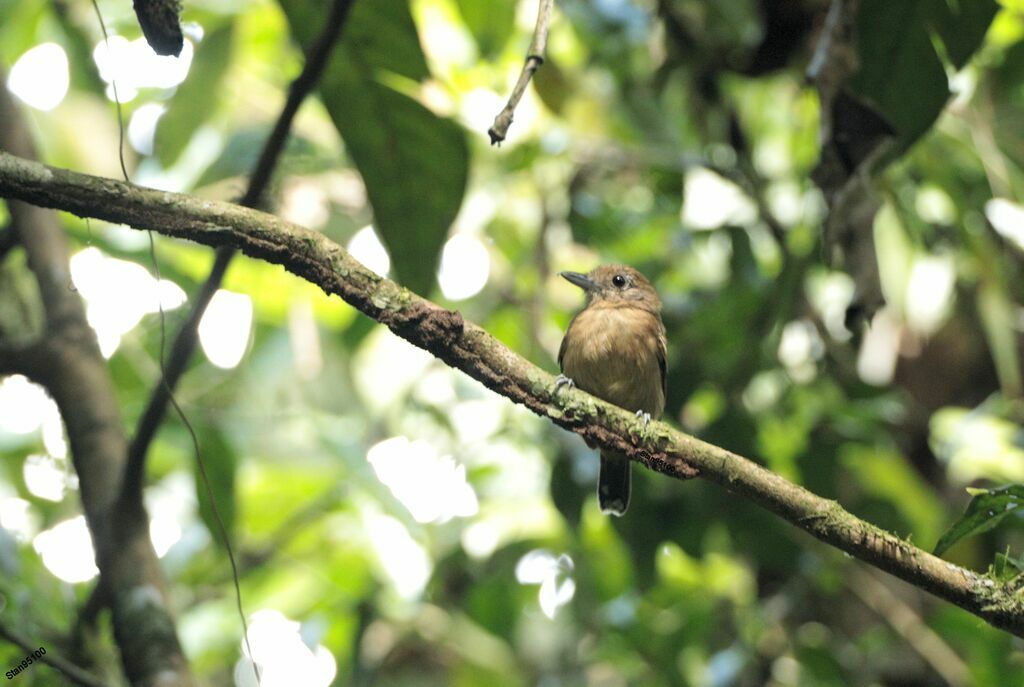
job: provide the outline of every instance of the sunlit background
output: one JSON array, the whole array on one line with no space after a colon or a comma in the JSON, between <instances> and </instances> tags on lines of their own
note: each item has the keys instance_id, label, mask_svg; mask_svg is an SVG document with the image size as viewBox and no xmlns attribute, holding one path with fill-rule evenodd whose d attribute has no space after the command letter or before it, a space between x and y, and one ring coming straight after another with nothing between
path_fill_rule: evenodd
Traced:
<instances>
[{"instance_id":1,"label":"sunlit background","mask_svg":"<svg viewBox=\"0 0 1024 687\"><path fill-rule=\"evenodd\" d=\"M347 684L361 666L465 665L462 684L579 684L643 684L645 652L659 652L687 685L733 685L756 660L766 661L773 685L842 684L817 678L807 654L844 642L842 632L791 610L798 594L778 578L805 574L826 598L836 590L834 560L801 539L796 571L743 554L745 536L711 521L723 511L721 498L642 476L632 524L613 523L599 514L591 493L597 465L585 446L275 267L237 259L198 327L201 349L178 394L215 474L214 490L241 558L249 644L240 641L223 551L212 536L186 433L172 418L153 447L146 498L152 539L180 604L180 633L186 652L212 685L229 673L238 687L254 685L253 661L265 686ZM780 320L748 348L768 351L748 367L731 352L757 314L740 301L771 289L784 270L783 252L811 261L825 205L808 178L817 113L796 72L728 94L759 135L751 141L750 163L764 182L761 199L712 168L733 165L736 153L722 142L705 146L708 165L660 149L600 119L618 86L594 36L607 29L618 50L646 64L658 61L650 4L615 0L567 6L551 32L552 73L579 83L558 112L548 96L527 92L504 148L487 149L485 134L520 66L536 3L515 3L513 39L484 56L453 0L415 0L412 7L433 78L415 94L420 103L465 125L473 141L474 164L464 202L439 254L434 298L484 324L510 346L552 371L561 334L581 295L554 275L614 258L655 268L672 339L674 423L723 442L739 441L724 420L741 413L746 449L786 476L851 500L928 547L952 512L904 459L911 450L886 433L919 410L896 387L899 370L950 327L975 285L987 294L979 345L992 347L997 372L974 408L954 398L923 421L944 489L983 480L1024 481L1020 426L995 392L1015 374L997 331L1021 332L1024 311L984 278L986 266L946 241L919 240L920 226L988 223L1014 250L1024 250L1024 207L1010 189L992 189L968 216L958 190L927 183L897 187L874 223L885 304L862 330L846 326L858 287L840 268L815 263L794 287L807 307L779 307ZM113 98L123 103L133 182L223 199L237 198L261 136L235 137L239 130L263 132L282 102L281 90L300 64L277 6L231 7L197 2L180 58L157 57L138 35L128 9L101 2L112 32L104 42L88 14L75 18L92 48L72 54L53 26L23 33L5 85L27 108L52 163L118 177ZM54 579L24 581L57 618L87 595L98 574L58 409L43 389L19 375L0 379L0 535L0 570L29 555ZM148 256L148 237L128 229L66 217L73 244L71 278L114 376L129 429L157 377L161 330L173 335L212 259L208 250L156 238L159 272ZM371 270L395 278L393 263L367 205L367 194L320 102L301 112L295 129L305 148L286 159L276 190L279 215L332 237ZM223 87L189 131L160 129L217 29L237 12L239 23ZM896 640L879 630L836 659L840 677ZM836 487L808 458L812 449L836 455L850 483ZM102 98L74 81L83 54L96 65ZM968 107L980 66L958 75L960 109ZM766 207L788 232L781 246L760 218ZM942 125L942 137L967 137L955 111ZM693 641L672 651L657 644L669 636ZM913 484L904 492L885 481L893 473ZM659 520L659 507L680 518L670 526ZM655 638L629 634L641 622ZM631 550L630 534L651 544Z\"/></svg>"}]
</instances>

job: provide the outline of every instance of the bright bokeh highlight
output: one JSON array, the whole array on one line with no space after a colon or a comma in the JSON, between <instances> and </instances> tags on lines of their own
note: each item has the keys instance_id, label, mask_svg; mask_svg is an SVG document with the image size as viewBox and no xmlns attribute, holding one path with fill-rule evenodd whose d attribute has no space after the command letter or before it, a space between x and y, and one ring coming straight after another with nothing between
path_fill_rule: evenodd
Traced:
<instances>
[{"instance_id":1,"label":"bright bokeh highlight","mask_svg":"<svg viewBox=\"0 0 1024 687\"><path fill-rule=\"evenodd\" d=\"M941 256L925 256L916 258L911 268L906 291L905 317L909 326L916 331L927 335L935 332L946 319L951 309L954 292L956 272L952 254Z\"/></svg>"},{"instance_id":2,"label":"bright bokeh highlight","mask_svg":"<svg viewBox=\"0 0 1024 687\"><path fill-rule=\"evenodd\" d=\"M23 476L26 487L30 493L39 498L56 502L61 501L68 486L68 473L65 467L54 458L46 455L34 454L27 456L23 464Z\"/></svg>"},{"instance_id":3,"label":"bright bokeh highlight","mask_svg":"<svg viewBox=\"0 0 1024 687\"><path fill-rule=\"evenodd\" d=\"M21 542L29 542L38 532L39 522L38 515L27 500L14 496L0 496L0 527L12 534L15 540ZM5 486L0 482L0 487Z\"/></svg>"},{"instance_id":4,"label":"bright bokeh highlight","mask_svg":"<svg viewBox=\"0 0 1024 687\"><path fill-rule=\"evenodd\" d=\"M141 88L172 88L182 83L188 74L194 51L192 43L187 39L179 56L158 56L142 37L130 41L123 37L114 35L109 38L109 43L101 40L94 49L93 56L102 79L108 84L107 97L114 99L113 84L116 83L117 95L121 102L128 102L134 99Z\"/></svg>"},{"instance_id":5,"label":"bright bokeh highlight","mask_svg":"<svg viewBox=\"0 0 1024 687\"><path fill-rule=\"evenodd\" d=\"M228 291L222 289L217 291L212 298L199 324L198 331L201 346L209 361L214 365L223 369L232 369L239 364L248 346L253 320L253 304L249 296Z\"/></svg>"},{"instance_id":6,"label":"bright bokeh highlight","mask_svg":"<svg viewBox=\"0 0 1024 687\"><path fill-rule=\"evenodd\" d=\"M53 575L68 583L79 583L89 581L98 574L92 542L84 517L80 515L64 521L45 531L39 533L33 540L33 546L42 559L44 564Z\"/></svg>"},{"instance_id":7,"label":"bright bokeh highlight","mask_svg":"<svg viewBox=\"0 0 1024 687\"><path fill-rule=\"evenodd\" d=\"M539 603L542 613L553 620L559 609L569 603L573 598L576 586L571 574L574 569L574 563L571 557L564 553L557 556L545 549L535 549L524 555L517 564L515 573L518 581L525 585L540 584Z\"/></svg>"},{"instance_id":8,"label":"bright bokeh highlight","mask_svg":"<svg viewBox=\"0 0 1024 687\"><path fill-rule=\"evenodd\" d=\"M433 445L425 441L410 441L405 437L399 436L380 442L369 449L367 458L378 478L409 511L416 521L423 523L444 523L455 517L468 517L476 514L479 506L476 495L471 485L467 482L465 465L458 464L452 456L439 454Z\"/></svg>"},{"instance_id":9,"label":"bright bokeh highlight","mask_svg":"<svg viewBox=\"0 0 1024 687\"><path fill-rule=\"evenodd\" d=\"M153 154L156 129L160 118L166 111L166 107L158 103L148 103L137 108L130 119L127 129L127 137L132 148L142 155L149 155Z\"/></svg>"},{"instance_id":10,"label":"bright bokeh highlight","mask_svg":"<svg viewBox=\"0 0 1024 687\"><path fill-rule=\"evenodd\" d=\"M1024 452L1019 443L1020 426L1011 420L977 410L951 406L941 409L933 415L930 421L931 439L936 448L936 456L946 463L950 480L956 484L971 484L983 480L999 483L1018 483L1024 481Z\"/></svg>"},{"instance_id":11,"label":"bright bokeh highlight","mask_svg":"<svg viewBox=\"0 0 1024 687\"><path fill-rule=\"evenodd\" d=\"M238 687L258 687L252 663L254 657L260 673L259 687L290 687L297 684L306 687L326 687L332 683L337 671L336 661L329 651L321 644L311 647L304 642L300 633L301 624L274 610L262 610L253 614L248 629L248 646L242 641L242 657L236 662L234 670L234 684ZM247 652L251 648L252 656Z\"/></svg>"},{"instance_id":12,"label":"bright bokeh highlight","mask_svg":"<svg viewBox=\"0 0 1024 687\"><path fill-rule=\"evenodd\" d=\"M408 391L411 386L421 380L434 361L430 353L414 346L383 328L377 328L368 335L356 354L352 369L353 376L361 398L374 412L381 412L400 400Z\"/></svg>"},{"instance_id":13,"label":"bright bokeh highlight","mask_svg":"<svg viewBox=\"0 0 1024 687\"><path fill-rule=\"evenodd\" d=\"M95 330L103 357L110 358L120 345L122 337L136 327L146 314L172 310L182 305L186 299L184 291L175 283L166 279L157 280L142 266L133 262L110 257L95 247L89 247L72 256L70 266L72 282L86 303L86 313L89 324Z\"/></svg>"},{"instance_id":14,"label":"bright bokeh highlight","mask_svg":"<svg viewBox=\"0 0 1024 687\"><path fill-rule=\"evenodd\" d=\"M1024 207L1005 198L994 198L986 202L984 209L986 217L994 229L1005 238L1013 243L1019 250L1024 250Z\"/></svg>"},{"instance_id":15,"label":"bright bokeh highlight","mask_svg":"<svg viewBox=\"0 0 1024 687\"><path fill-rule=\"evenodd\" d=\"M368 225L355 233L350 240L347 247L348 252L358 261L379 275L386 276L390 269L390 256L371 225Z\"/></svg>"},{"instance_id":16,"label":"bright bokeh highlight","mask_svg":"<svg viewBox=\"0 0 1024 687\"><path fill-rule=\"evenodd\" d=\"M788 322L783 330L778 349L778 359L787 369L794 381L805 383L814 378L816 369L814 362L824 354L824 346L813 323L805 319Z\"/></svg>"},{"instance_id":17,"label":"bright bokeh highlight","mask_svg":"<svg viewBox=\"0 0 1024 687\"><path fill-rule=\"evenodd\" d=\"M44 111L52 110L60 104L67 94L70 82L69 65L66 53L60 45L48 42L35 46L19 57L10 70L7 83L9 90L25 103L36 109Z\"/></svg>"},{"instance_id":18,"label":"bright bokeh highlight","mask_svg":"<svg viewBox=\"0 0 1024 687\"><path fill-rule=\"evenodd\" d=\"M888 308L884 308L875 315L865 333L857 359L857 373L863 381L878 386L884 386L892 381L898 360L901 324L893 312Z\"/></svg>"},{"instance_id":19,"label":"bright bokeh highlight","mask_svg":"<svg viewBox=\"0 0 1024 687\"><path fill-rule=\"evenodd\" d=\"M486 284L490 273L490 256L485 245L476 237L460 234L456 234L447 241L443 249L438 279L442 292L447 299L455 301L468 299L481 291Z\"/></svg>"},{"instance_id":20,"label":"bright bokeh highlight","mask_svg":"<svg viewBox=\"0 0 1024 687\"><path fill-rule=\"evenodd\" d=\"M366 519L366 535L376 555L380 565L398 597L406 601L414 601L421 595L432 573L432 563L426 551L411 535L404 525L396 519L387 515L369 514Z\"/></svg>"},{"instance_id":21,"label":"bright bokeh highlight","mask_svg":"<svg viewBox=\"0 0 1024 687\"><path fill-rule=\"evenodd\" d=\"M693 229L704 230L716 229L724 225L748 225L756 219L757 213L754 203L737 185L710 171L701 167L696 167L686 172L682 213L682 220L685 225Z\"/></svg>"},{"instance_id":22,"label":"bright bokeh highlight","mask_svg":"<svg viewBox=\"0 0 1024 687\"><path fill-rule=\"evenodd\" d=\"M60 415L56 404L42 387L30 381L22 375L13 375L0 380L0 432L19 435L29 434L37 431L48 422L55 422L60 426Z\"/></svg>"},{"instance_id":23,"label":"bright bokeh highlight","mask_svg":"<svg viewBox=\"0 0 1024 687\"><path fill-rule=\"evenodd\" d=\"M162 558L182 537L186 528L194 524L197 507L195 485L190 476L183 472L175 472L147 489L145 495L145 502L150 518L150 537L157 555Z\"/></svg>"}]
</instances>

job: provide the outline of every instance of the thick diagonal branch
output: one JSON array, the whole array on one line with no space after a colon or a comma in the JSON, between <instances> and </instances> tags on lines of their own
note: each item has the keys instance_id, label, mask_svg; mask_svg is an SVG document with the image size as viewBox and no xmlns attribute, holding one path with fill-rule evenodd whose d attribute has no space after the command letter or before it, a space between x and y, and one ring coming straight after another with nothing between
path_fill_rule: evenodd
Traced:
<instances>
[{"instance_id":1,"label":"thick diagonal branch","mask_svg":"<svg viewBox=\"0 0 1024 687\"><path fill-rule=\"evenodd\" d=\"M187 195L162 192L45 166L0 152L0 195L161 233L215 247L232 246L255 258L281 265L298 276L341 298L404 338L513 401L600 446L619 450L651 469L682 480L700 475L759 505L827 543L973 613L998 627L1024 638L1024 606L1010 588L931 555L900 538L850 514L836 502L822 498L747 459L656 422L647 428L631 413L574 389L555 393L553 377L514 352L478 326L368 270L325 236L269 215L230 204L197 199Z\"/></svg>"}]
</instances>

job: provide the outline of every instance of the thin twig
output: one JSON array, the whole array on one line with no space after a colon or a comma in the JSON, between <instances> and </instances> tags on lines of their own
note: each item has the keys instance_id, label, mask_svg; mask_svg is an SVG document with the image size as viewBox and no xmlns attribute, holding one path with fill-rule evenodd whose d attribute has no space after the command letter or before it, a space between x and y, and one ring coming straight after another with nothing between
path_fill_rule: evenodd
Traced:
<instances>
[{"instance_id":1,"label":"thin twig","mask_svg":"<svg viewBox=\"0 0 1024 687\"><path fill-rule=\"evenodd\" d=\"M116 108L118 128L118 152L120 168L125 182L129 181L129 175L127 171L124 153L125 133L125 129L122 105L120 99L116 79L112 78L110 82L114 98ZM107 59L113 61L114 57L110 50L110 46L109 37L104 19L98 4L98 0L92 0L92 5L102 32L104 43L104 47L107 51Z\"/></svg>"},{"instance_id":2,"label":"thin twig","mask_svg":"<svg viewBox=\"0 0 1024 687\"><path fill-rule=\"evenodd\" d=\"M546 291L545 286L551 273L548 246L548 237L553 220L545 190L538 185L539 202L541 215L538 231L534 247L533 260L537 275L537 287L528 302L527 310L530 323L530 331L535 353L534 357L545 354L544 337L544 311Z\"/></svg>"},{"instance_id":3,"label":"thin twig","mask_svg":"<svg viewBox=\"0 0 1024 687\"><path fill-rule=\"evenodd\" d=\"M33 659L47 665L64 674L71 682L84 687L108 687L105 683L84 669L65 659L48 649L45 654ZM26 638L8 627L0 620L0 637L8 642L17 646L27 655L32 654L40 649L39 645L34 645Z\"/></svg>"},{"instance_id":4,"label":"thin twig","mask_svg":"<svg viewBox=\"0 0 1024 687\"><path fill-rule=\"evenodd\" d=\"M832 0L821 34L806 72L807 80L815 85L821 93L822 101L830 103L844 80L857 69L859 60L854 43L854 32L860 0Z\"/></svg>"},{"instance_id":5,"label":"thin twig","mask_svg":"<svg viewBox=\"0 0 1024 687\"><path fill-rule=\"evenodd\" d=\"M488 132L492 146L505 140L508 130L512 123L515 109L520 101L534 73L543 64L553 4L553 0L539 0L539 6L537 20L534 32L521 73L506 105L496 117Z\"/></svg>"}]
</instances>

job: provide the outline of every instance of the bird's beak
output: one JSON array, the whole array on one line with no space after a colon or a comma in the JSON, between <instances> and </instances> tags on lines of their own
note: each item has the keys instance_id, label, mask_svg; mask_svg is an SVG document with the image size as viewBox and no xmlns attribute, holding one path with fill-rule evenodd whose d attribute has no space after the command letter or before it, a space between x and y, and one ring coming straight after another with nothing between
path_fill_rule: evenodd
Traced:
<instances>
[{"instance_id":1,"label":"bird's beak","mask_svg":"<svg viewBox=\"0 0 1024 687\"><path fill-rule=\"evenodd\" d=\"M598 289L598 284L587 276L583 274L575 272L564 271L559 273L561 277L589 293Z\"/></svg>"}]
</instances>

